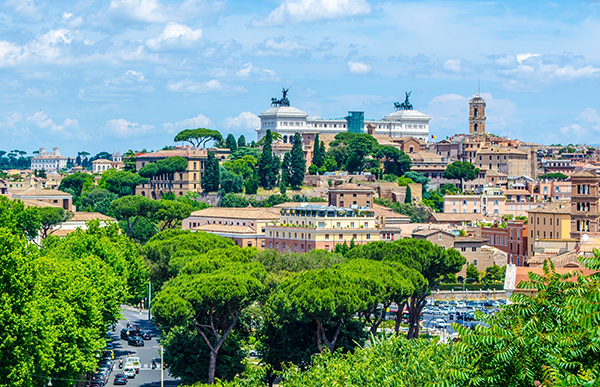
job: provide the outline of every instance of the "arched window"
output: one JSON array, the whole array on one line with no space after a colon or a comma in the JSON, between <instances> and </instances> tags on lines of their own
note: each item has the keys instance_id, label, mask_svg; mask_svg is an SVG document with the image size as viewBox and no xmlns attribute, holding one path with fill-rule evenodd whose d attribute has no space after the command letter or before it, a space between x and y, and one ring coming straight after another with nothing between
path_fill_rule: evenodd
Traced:
<instances>
[{"instance_id":1,"label":"arched window","mask_svg":"<svg viewBox=\"0 0 600 387\"><path fill-rule=\"evenodd\" d=\"M478 117L478 109L476 108L474 108L474 117Z\"/></svg>"},{"instance_id":2,"label":"arched window","mask_svg":"<svg viewBox=\"0 0 600 387\"><path fill-rule=\"evenodd\" d=\"M478 125L476 122L474 125L474 132L477 132L478 130Z\"/></svg>"}]
</instances>

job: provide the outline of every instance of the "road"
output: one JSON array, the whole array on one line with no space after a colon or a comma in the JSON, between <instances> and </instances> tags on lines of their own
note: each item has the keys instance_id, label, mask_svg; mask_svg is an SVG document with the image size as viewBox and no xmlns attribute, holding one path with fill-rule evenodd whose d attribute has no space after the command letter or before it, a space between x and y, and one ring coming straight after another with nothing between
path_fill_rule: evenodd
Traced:
<instances>
[{"instance_id":1,"label":"road","mask_svg":"<svg viewBox=\"0 0 600 387\"><path fill-rule=\"evenodd\" d=\"M123 311L124 319L119 321L114 332L110 332L113 339L115 358L115 366L107 386L112 386L114 379L114 375L120 371L118 367L119 363L119 359L124 359L128 354L140 357L141 365L139 374L133 379L129 379L127 386L132 387L156 387L161 385L160 347L157 339L159 332L147 319L148 315L147 310L141 313L136 309L129 307ZM126 322L128 319L134 328L136 324L140 324L140 329L152 332L152 340L144 340L145 345L142 347L129 346L126 340L120 339L120 333L121 329L126 328ZM169 375L168 370L164 370L164 386L178 386L178 381ZM153 370L151 367L153 357L157 359L157 368Z\"/></svg>"}]
</instances>

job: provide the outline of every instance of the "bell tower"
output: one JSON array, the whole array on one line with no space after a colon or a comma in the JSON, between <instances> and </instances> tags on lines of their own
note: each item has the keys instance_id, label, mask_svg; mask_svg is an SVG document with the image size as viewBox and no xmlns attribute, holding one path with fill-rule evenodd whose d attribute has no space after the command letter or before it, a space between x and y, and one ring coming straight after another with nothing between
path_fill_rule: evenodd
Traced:
<instances>
[{"instance_id":1,"label":"bell tower","mask_svg":"<svg viewBox=\"0 0 600 387\"><path fill-rule=\"evenodd\" d=\"M486 133L485 126L485 122L486 118L485 111L486 104L484 99L480 96L478 87L476 95L469 101L469 135L483 135Z\"/></svg>"}]
</instances>

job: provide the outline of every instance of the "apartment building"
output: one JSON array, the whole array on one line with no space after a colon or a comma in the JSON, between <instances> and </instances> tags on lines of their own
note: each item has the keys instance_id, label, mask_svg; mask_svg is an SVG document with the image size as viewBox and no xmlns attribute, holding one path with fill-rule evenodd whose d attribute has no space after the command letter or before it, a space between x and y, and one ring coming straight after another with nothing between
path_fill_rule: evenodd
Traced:
<instances>
[{"instance_id":1,"label":"apartment building","mask_svg":"<svg viewBox=\"0 0 600 387\"><path fill-rule=\"evenodd\" d=\"M201 231L216 234L233 240L235 244L241 247L256 247L262 250L265 246L265 229L268 223L273 223L278 221L280 217L280 213L279 209L273 208L254 208L250 207L240 208L224 208L212 207L205 209L193 212L190 216L182 221L182 229L188 229L194 231Z\"/></svg>"},{"instance_id":2,"label":"apartment building","mask_svg":"<svg viewBox=\"0 0 600 387\"><path fill-rule=\"evenodd\" d=\"M533 149L519 149L503 147L490 146L488 147L482 147L478 152L473 164L480 168L492 169L511 177L527 176L533 179L537 178L537 155Z\"/></svg>"},{"instance_id":3,"label":"apartment building","mask_svg":"<svg viewBox=\"0 0 600 387\"><path fill-rule=\"evenodd\" d=\"M37 201L46 203L61 207L66 210L73 211L73 213L76 209L72 201L72 195L68 193L56 190L31 188L25 191L12 194L13 199L19 199L23 201L29 200L32 201Z\"/></svg>"},{"instance_id":4,"label":"apartment building","mask_svg":"<svg viewBox=\"0 0 600 387\"><path fill-rule=\"evenodd\" d=\"M171 176L165 175L161 175L151 178L149 183L137 186L135 191L136 195L140 195L159 200L163 192L172 192L177 196L183 196L187 191L202 192L201 181L205 168L205 164L208 154L209 149L195 149L187 147L173 150L161 150L156 152L136 154L136 168L138 171L147 164L171 157L178 156L185 158L188 163L186 171L179 173L175 173Z\"/></svg>"},{"instance_id":5,"label":"apartment building","mask_svg":"<svg viewBox=\"0 0 600 387\"><path fill-rule=\"evenodd\" d=\"M538 239L549 240L569 239L571 236L571 215L572 203L568 201L555 201L541 207L528 211L528 252L528 256L532 258L534 251L534 241Z\"/></svg>"},{"instance_id":6,"label":"apartment building","mask_svg":"<svg viewBox=\"0 0 600 387\"><path fill-rule=\"evenodd\" d=\"M526 264L528 255L528 245L527 224L519 220L508 222L506 228L496 226L492 227L482 227L481 230L482 237L487 240L488 245L499 249L507 253L507 264L513 264L518 266L522 266Z\"/></svg>"},{"instance_id":7,"label":"apartment building","mask_svg":"<svg viewBox=\"0 0 600 387\"><path fill-rule=\"evenodd\" d=\"M359 184L347 183L333 187L328 190L329 200L330 205L338 207L364 208L371 208L373 204L374 190L370 187Z\"/></svg>"},{"instance_id":8,"label":"apartment building","mask_svg":"<svg viewBox=\"0 0 600 387\"><path fill-rule=\"evenodd\" d=\"M499 188L485 187L481 195L444 195L444 213L480 213L489 216L504 216L506 199L501 189Z\"/></svg>"},{"instance_id":9,"label":"apartment building","mask_svg":"<svg viewBox=\"0 0 600 387\"><path fill-rule=\"evenodd\" d=\"M265 227L265 247L282 251L306 252L315 249L331 250L338 244L349 244L353 241L357 244L365 244L369 242L380 241L379 232L376 226L376 218L373 210L366 208L355 209L302 203L301 205L281 208L281 215L279 221L273 225L269 224Z\"/></svg>"},{"instance_id":10,"label":"apartment building","mask_svg":"<svg viewBox=\"0 0 600 387\"><path fill-rule=\"evenodd\" d=\"M570 176L575 172L575 166L571 159L542 159L541 164L541 168L544 174L553 173L561 173Z\"/></svg>"}]
</instances>

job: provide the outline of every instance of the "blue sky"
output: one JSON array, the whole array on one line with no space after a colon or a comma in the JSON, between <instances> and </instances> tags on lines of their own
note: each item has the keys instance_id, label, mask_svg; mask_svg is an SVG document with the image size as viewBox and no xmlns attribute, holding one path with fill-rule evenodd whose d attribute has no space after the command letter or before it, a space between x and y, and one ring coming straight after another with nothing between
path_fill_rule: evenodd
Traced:
<instances>
[{"instance_id":1,"label":"blue sky","mask_svg":"<svg viewBox=\"0 0 600 387\"><path fill-rule=\"evenodd\" d=\"M411 90L414 108L431 116L430 130L438 137L466 132L468 99L474 94L480 77L482 94L487 101L488 132L540 143L600 143L600 49L600 1L504 1L500 2L325 0L210 1L200 0L134 0L82 1L4 0L0 9L0 150L20 149L30 152L38 148L58 146L66 156L84 150L94 154L100 151L156 149L173 144L173 137L181 128L207 127L255 140L254 127L258 125L257 115L269 108L271 97L280 97L281 86L290 87L291 104L317 117L344 117L348 110L363 110L367 118L379 119L393 110L393 102L403 100L404 92Z\"/></svg>"}]
</instances>

